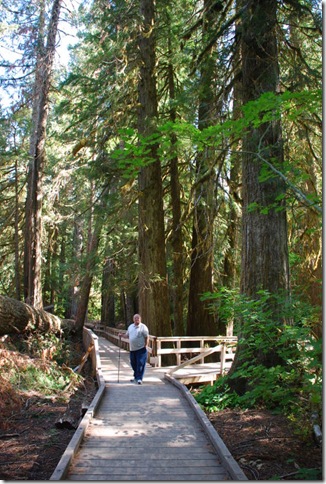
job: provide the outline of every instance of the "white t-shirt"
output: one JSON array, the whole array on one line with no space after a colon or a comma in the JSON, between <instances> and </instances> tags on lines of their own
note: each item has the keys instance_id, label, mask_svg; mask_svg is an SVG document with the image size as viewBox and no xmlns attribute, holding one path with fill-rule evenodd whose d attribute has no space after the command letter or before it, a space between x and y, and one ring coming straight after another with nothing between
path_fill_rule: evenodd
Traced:
<instances>
[{"instance_id":1,"label":"white t-shirt","mask_svg":"<svg viewBox=\"0 0 326 484\"><path fill-rule=\"evenodd\" d=\"M149 334L149 331L146 325L140 322L137 326L133 323L129 326L127 331L127 335L129 338L130 347L130 351L135 351L141 349L145 347L145 341Z\"/></svg>"}]
</instances>

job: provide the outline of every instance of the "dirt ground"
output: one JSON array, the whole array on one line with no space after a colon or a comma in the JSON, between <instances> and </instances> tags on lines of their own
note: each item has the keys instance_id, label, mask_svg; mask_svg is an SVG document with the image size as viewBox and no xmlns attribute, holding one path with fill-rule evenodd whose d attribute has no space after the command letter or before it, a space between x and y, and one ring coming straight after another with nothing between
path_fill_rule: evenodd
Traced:
<instances>
[{"instance_id":1,"label":"dirt ground","mask_svg":"<svg viewBox=\"0 0 326 484\"><path fill-rule=\"evenodd\" d=\"M295 433L288 420L283 416L274 414L266 410L248 410L244 411L226 410L209 414L208 418L223 440L232 455L244 472L249 480L322 480L322 448L315 443L312 437L309 442L304 442Z\"/></svg>"},{"instance_id":2,"label":"dirt ground","mask_svg":"<svg viewBox=\"0 0 326 484\"><path fill-rule=\"evenodd\" d=\"M1 420L0 425L0 479L7 481L16 480L49 480L65 449L69 443L83 415L83 408L91 403L97 389L95 381L90 377L86 377L84 381L84 388L79 389L70 399L68 405L66 404L36 397L32 395L26 401L23 407L15 413Z\"/></svg>"},{"instance_id":3,"label":"dirt ground","mask_svg":"<svg viewBox=\"0 0 326 484\"><path fill-rule=\"evenodd\" d=\"M63 417L69 407L69 415L76 427L82 418L82 406L90 404L96 392L96 383L87 373L87 364L86 367L85 384L71 397L68 405L30 395L19 410L6 414L2 413L0 424L0 479L7 481L18 480L49 480L66 447L74 434L75 428L58 428L57 422ZM291 431L288 421L282 417L263 410L237 411L225 410L221 412L210 414L209 418L230 451L245 473L249 480L296 480L300 479L321 480L322 458L322 449L311 440L310 444L304 443ZM301 477L297 474L300 469L312 469L313 474L308 474L305 470ZM0 387L0 400L4 394Z\"/></svg>"}]
</instances>

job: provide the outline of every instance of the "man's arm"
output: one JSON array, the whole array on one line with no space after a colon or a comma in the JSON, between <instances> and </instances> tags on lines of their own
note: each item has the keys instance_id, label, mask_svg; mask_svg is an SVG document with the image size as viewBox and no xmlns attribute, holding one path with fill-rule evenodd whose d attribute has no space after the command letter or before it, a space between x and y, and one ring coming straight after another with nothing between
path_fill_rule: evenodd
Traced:
<instances>
[{"instance_id":1,"label":"man's arm","mask_svg":"<svg viewBox=\"0 0 326 484\"><path fill-rule=\"evenodd\" d=\"M119 332L121 333L118 333L119 338L122 338L129 339L129 335L128 331L124 333Z\"/></svg>"}]
</instances>

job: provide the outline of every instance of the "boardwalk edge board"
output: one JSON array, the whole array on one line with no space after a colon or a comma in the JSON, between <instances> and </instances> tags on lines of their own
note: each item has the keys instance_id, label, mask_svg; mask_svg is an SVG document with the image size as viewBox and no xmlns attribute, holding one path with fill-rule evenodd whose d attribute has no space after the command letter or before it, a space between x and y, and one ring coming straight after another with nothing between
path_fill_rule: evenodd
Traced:
<instances>
[{"instance_id":1,"label":"boardwalk edge board","mask_svg":"<svg viewBox=\"0 0 326 484\"><path fill-rule=\"evenodd\" d=\"M172 376L166 373L164 376L165 379L177 387L184 395L193 409L203 428L206 434L209 438L217 453L233 480L248 480L248 479L236 461L215 429L210 422L204 411L201 408L187 387Z\"/></svg>"},{"instance_id":2,"label":"boardwalk edge board","mask_svg":"<svg viewBox=\"0 0 326 484\"><path fill-rule=\"evenodd\" d=\"M97 380L99 388L89 407L62 456L49 480L64 480L68 471L68 469L72 460L80 446L91 420L95 413L104 394L106 387L106 383L102 373L101 362L99 354L98 337L93 331L87 328L84 328L83 336L87 338L89 344L90 339L93 342L94 346L96 373Z\"/></svg>"},{"instance_id":3,"label":"boardwalk edge board","mask_svg":"<svg viewBox=\"0 0 326 484\"><path fill-rule=\"evenodd\" d=\"M83 418L63 454L59 462L51 476L49 480L64 480L66 476L69 466L79 447L84 437L86 431L92 418L95 413L104 393L106 387L105 383L100 386L88 410L85 414Z\"/></svg>"}]
</instances>

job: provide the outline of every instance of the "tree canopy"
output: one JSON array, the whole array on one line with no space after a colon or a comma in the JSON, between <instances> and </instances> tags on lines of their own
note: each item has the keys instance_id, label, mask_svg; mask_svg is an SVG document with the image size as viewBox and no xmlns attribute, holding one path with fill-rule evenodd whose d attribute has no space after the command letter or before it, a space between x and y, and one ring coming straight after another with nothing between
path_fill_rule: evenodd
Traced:
<instances>
[{"instance_id":1,"label":"tree canopy","mask_svg":"<svg viewBox=\"0 0 326 484\"><path fill-rule=\"evenodd\" d=\"M157 2L153 0L72 2L14 0L1 2L1 96L0 179L1 223L0 241L1 295L33 304L37 310L51 306L58 317L75 319L77 329L81 329L87 319L100 320L107 325L129 324L133 313L140 311L152 335L238 334L241 339L234 374L248 357L248 330L261 337L263 320L274 328L270 354L256 349L250 356L267 367L285 363L278 351L278 337L285 327L306 328L315 341L321 338L322 229L321 224L322 160L322 113L321 90L322 64L322 21L320 4L314 0L278 1L274 0L245 1L187 0ZM226 293L265 305L254 326L243 308L237 312L226 310L221 302ZM72 31L77 33L67 66L60 65L60 41ZM288 305L299 301L311 309L309 319L284 312Z\"/></svg>"}]
</instances>

